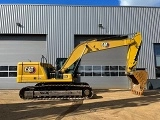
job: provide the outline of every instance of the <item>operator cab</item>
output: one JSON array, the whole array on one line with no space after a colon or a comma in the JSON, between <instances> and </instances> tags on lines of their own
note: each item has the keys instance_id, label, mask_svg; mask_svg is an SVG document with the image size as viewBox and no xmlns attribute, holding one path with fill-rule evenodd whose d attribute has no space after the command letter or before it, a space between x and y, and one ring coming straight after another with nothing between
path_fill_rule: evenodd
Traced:
<instances>
[{"instance_id":1,"label":"operator cab","mask_svg":"<svg viewBox=\"0 0 160 120\"><path fill-rule=\"evenodd\" d=\"M72 64L65 72L66 73L74 74L77 73L78 68L79 66L80 60L78 60ZM56 71L60 70L64 64L66 62L67 58L57 58L56 61Z\"/></svg>"},{"instance_id":2,"label":"operator cab","mask_svg":"<svg viewBox=\"0 0 160 120\"><path fill-rule=\"evenodd\" d=\"M65 62L66 62L67 58L57 58L56 61L55 74L54 78L57 78L55 79L60 78L58 79L63 79L63 73L60 72L62 71L60 71ZM77 61L70 66L66 71L65 69L65 74L73 74L71 75L75 78L77 78L77 73L79 65L80 60L79 62L79 60Z\"/></svg>"},{"instance_id":3,"label":"operator cab","mask_svg":"<svg viewBox=\"0 0 160 120\"><path fill-rule=\"evenodd\" d=\"M50 66L51 65L47 63L47 59L43 56L42 57L41 62L43 65L43 66L46 70L47 75L48 79L54 78L57 79L63 79L63 73L60 72L62 71L60 71L65 62L66 62L67 58L57 58L56 61L56 66L54 68ZM64 74L70 74L75 78L79 77L77 76L79 64L80 62L80 60L78 60L70 66L67 70L65 70Z\"/></svg>"}]
</instances>

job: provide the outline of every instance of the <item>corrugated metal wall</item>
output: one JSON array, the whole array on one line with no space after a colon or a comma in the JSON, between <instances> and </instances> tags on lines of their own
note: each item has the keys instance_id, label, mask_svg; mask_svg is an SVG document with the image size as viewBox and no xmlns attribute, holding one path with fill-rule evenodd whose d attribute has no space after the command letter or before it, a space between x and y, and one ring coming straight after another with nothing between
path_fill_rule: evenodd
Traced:
<instances>
[{"instance_id":1,"label":"corrugated metal wall","mask_svg":"<svg viewBox=\"0 0 160 120\"><path fill-rule=\"evenodd\" d=\"M159 25L160 15L160 8L136 7L106 7L74 6L65 6L43 5L0 5L0 33L3 34L47 34L47 49L48 53L47 57L52 64L57 57L68 57L68 56L74 47L74 34L124 34L133 33L137 31L141 31L143 38L143 45L140 54L138 63L138 67L146 68L149 73L149 78L155 79L155 66L153 50L153 43L159 43L160 23ZM99 22L103 25L104 29L98 27ZM18 27L16 24L17 22L22 24L22 27Z\"/></svg>"}]
</instances>

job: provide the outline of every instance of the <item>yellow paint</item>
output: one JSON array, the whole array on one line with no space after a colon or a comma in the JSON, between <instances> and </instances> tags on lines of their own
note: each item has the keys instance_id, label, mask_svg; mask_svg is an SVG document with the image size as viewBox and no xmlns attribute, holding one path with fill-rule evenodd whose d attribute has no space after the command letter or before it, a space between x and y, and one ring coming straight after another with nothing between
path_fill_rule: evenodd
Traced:
<instances>
[{"instance_id":1,"label":"yellow paint","mask_svg":"<svg viewBox=\"0 0 160 120\"><path fill-rule=\"evenodd\" d=\"M72 75L70 74L63 74L63 78L65 79L54 79L56 78L48 79L47 77L47 73L44 67L43 68L44 64L43 66L40 62L19 62L17 66L17 82L20 83L32 83L47 82L70 82L74 81L72 79ZM35 69L35 71L33 72L28 72L29 70L27 72L26 68L31 68L34 67ZM52 68L54 66L49 65L51 64L45 64Z\"/></svg>"}]
</instances>

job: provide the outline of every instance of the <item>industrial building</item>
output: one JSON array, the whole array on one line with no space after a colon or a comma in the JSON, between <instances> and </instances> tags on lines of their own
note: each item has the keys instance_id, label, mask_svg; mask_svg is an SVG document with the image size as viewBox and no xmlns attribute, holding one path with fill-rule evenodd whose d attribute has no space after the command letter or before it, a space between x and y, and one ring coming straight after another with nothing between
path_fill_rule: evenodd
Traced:
<instances>
[{"instance_id":1,"label":"industrial building","mask_svg":"<svg viewBox=\"0 0 160 120\"><path fill-rule=\"evenodd\" d=\"M41 61L41 56L43 55L47 58L48 62L54 65L56 58L61 58L68 57L76 45L83 41L96 38L104 38L110 35L126 35L130 36L136 32L141 32L143 38L143 42L138 60L137 68L145 68L149 74L149 80L153 83L155 88L160 87L159 83L160 71L160 23L159 25L160 18L159 16L160 8L156 7L119 7L97 6L76 6L54 5L0 5L0 76L0 89L18 89L29 84L21 84L16 83L16 66L19 61ZM125 64L126 64L127 47L121 47L84 55L82 59L80 68L81 76L80 81L88 82L94 89L104 89L115 88L126 89L130 88L130 83L124 73Z\"/></svg>"}]
</instances>

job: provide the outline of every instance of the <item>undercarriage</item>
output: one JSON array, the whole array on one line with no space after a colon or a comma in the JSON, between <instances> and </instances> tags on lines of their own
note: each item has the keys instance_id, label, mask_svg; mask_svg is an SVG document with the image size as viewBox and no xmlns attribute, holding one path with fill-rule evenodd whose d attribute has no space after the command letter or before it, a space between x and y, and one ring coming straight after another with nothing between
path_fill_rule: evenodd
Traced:
<instances>
[{"instance_id":1,"label":"undercarriage","mask_svg":"<svg viewBox=\"0 0 160 120\"><path fill-rule=\"evenodd\" d=\"M92 97L93 96L93 92L91 87L86 83L39 83L34 86L28 86L21 89L19 93L20 98L25 99L29 99L44 100L61 99L61 100L66 99L70 100L71 99L87 99Z\"/></svg>"}]
</instances>

